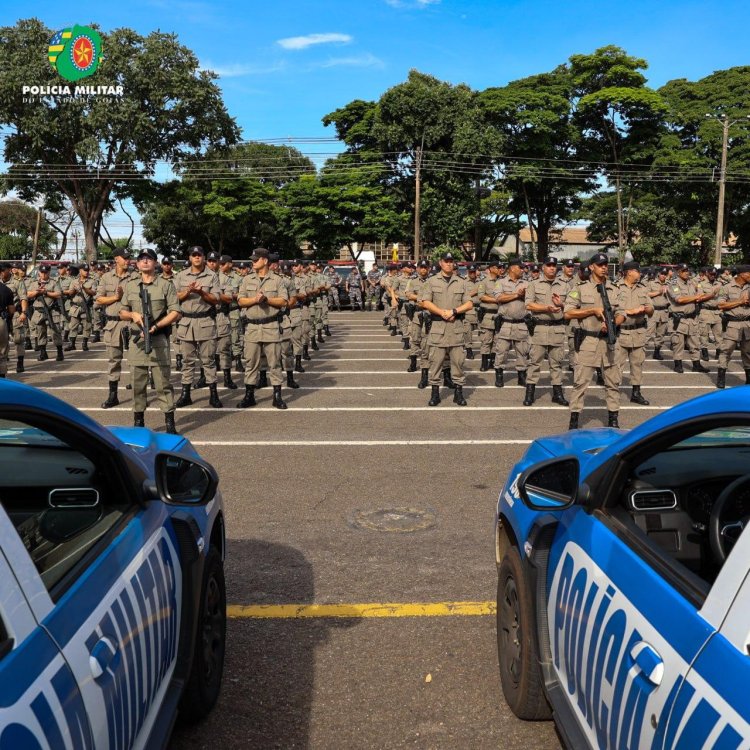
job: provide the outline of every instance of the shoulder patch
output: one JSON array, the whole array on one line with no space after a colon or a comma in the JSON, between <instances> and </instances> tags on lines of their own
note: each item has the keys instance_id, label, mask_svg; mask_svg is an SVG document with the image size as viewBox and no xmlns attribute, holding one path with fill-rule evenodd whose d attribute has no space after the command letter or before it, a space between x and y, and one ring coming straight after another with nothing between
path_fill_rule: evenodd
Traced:
<instances>
[{"instance_id":1,"label":"shoulder patch","mask_svg":"<svg viewBox=\"0 0 750 750\"><path fill-rule=\"evenodd\" d=\"M568 296L573 297L571 298L576 298L579 296L579 292L577 290L573 290L571 291L570 291Z\"/></svg>"}]
</instances>

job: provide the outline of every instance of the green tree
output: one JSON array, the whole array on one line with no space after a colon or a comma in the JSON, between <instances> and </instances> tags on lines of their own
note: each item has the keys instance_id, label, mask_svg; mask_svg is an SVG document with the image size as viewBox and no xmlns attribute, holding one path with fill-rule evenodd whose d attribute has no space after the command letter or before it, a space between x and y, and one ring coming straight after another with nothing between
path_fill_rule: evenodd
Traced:
<instances>
[{"instance_id":1,"label":"green tree","mask_svg":"<svg viewBox=\"0 0 750 750\"><path fill-rule=\"evenodd\" d=\"M102 34L104 59L97 72L86 82L92 85L123 85L122 99L113 103L98 97L79 97L70 102L60 102L48 96L35 103L23 102L22 84L60 85L60 80L43 53L53 32L37 19L26 19L0 29L0 68L4 95L0 99L0 124L11 127L5 141L4 158L11 166L6 184L28 200L58 192L68 198L83 225L87 257L94 259L103 217L116 197L128 197L132 182L153 176L158 160L176 163L198 156L208 145L236 142L239 131L224 106L214 74L199 69L198 58L173 35L155 31L143 37L127 27Z\"/></svg>"},{"instance_id":2,"label":"green tree","mask_svg":"<svg viewBox=\"0 0 750 750\"><path fill-rule=\"evenodd\" d=\"M33 241L39 216L36 208L22 201L15 199L0 201L0 235L6 238L3 244L5 254L0 256L4 258L14 258L31 257L33 250ZM40 257L48 257L54 240L54 233L46 222L41 221L40 225L37 250Z\"/></svg>"}]
</instances>

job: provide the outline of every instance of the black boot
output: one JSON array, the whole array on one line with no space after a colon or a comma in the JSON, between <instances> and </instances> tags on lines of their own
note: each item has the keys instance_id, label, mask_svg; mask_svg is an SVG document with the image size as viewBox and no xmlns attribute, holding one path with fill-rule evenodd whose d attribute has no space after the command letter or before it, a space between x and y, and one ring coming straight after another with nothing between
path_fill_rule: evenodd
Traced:
<instances>
[{"instance_id":1,"label":"black boot","mask_svg":"<svg viewBox=\"0 0 750 750\"><path fill-rule=\"evenodd\" d=\"M496 353L492 353L489 355L489 359L490 369L494 369L495 365L496 357Z\"/></svg>"},{"instance_id":2,"label":"black boot","mask_svg":"<svg viewBox=\"0 0 750 750\"><path fill-rule=\"evenodd\" d=\"M155 384L153 376L153 372L151 368L149 368L148 371L148 384L151 390L155 389Z\"/></svg>"},{"instance_id":3,"label":"black boot","mask_svg":"<svg viewBox=\"0 0 750 750\"><path fill-rule=\"evenodd\" d=\"M579 428L579 413L575 412L571 412L570 417L568 430L572 430Z\"/></svg>"},{"instance_id":4,"label":"black boot","mask_svg":"<svg viewBox=\"0 0 750 750\"><path fill-rule=\"evenodd\" d=\"M198 380L193 386L194 389L198 389L206 387L207 383L206 381L204 368L200 368L200 375Z\"/></svg>"},{"instance_id":5,"label":"black boot","mask_svg":"<svg viewBox=\"0 0 750 750\"><path fill-rule=\"evenodd\" d=\"M32 350L33 346L30 338L26 338L24 344L24 349L27 350Z\"/></svg>"},{"instance_id":6,"label":"black boot","mask_svg":"<svg viewBox=\"0 0 750 750\"><path fill-rule=\"evenodd\" d=\"M324 341L323 335L323 331L324 330L320 329L317 332L317 341L321 343L325 342Z\"/></svg>"},{"instance_id":7,"label":"black boot","mask_svg":"<svg viewBox=\"0 0 750 750\"><path fill-rule=\"evenodd\" d=\"M259 376L258 383L256 387L259 389L261 388L268 387L267 372L262 370L261 369Z\"/></svg>"},{"instance_id":8,"label":"black boot","mask_svg":"<svg viewBox=\"0 0 750 750\"><path fill-rule=\"evenodd\" d=\"M220 355L216 354L214 357L214 364L215 368L217 371L221 369L220 364Z\"/></svg>"},{"instance_id":9,"label":"black boot","mask_svg":"<svg viewBox=\"0 0 750 750\"><path fill-rule=\"evenodd\" d=\"M295 355L295 362L294 371L300 373L306 372L302 365L302 355Z\"/></svg>"},{"instance_id":10,"label":"black boot","mask_svg":"<svg viewBox=\"0 0 750 750\"><path fill-rule=\"evenodd\" d=\"M175 423L175 417L174 412L168 412L164 414L165 420L165 429L166 433L171 434L178 434Z\"/></svg>"},{"instance_id":11,"label":"black boot","mask_svg":"<svg viewBox=\"0 0 750 750\"><path fill-rule=\"evenodd\" d=\"M62 346L61 345L56 347L57 352L57 356L55 357L55 361L64 361L64 355Z\"/></svg>"},{"instance_id":12,"label":"black boot","mask_svg":"<svg viewBox=\"0 0 750 750\"><path fill-rule=\"evenodd\" d=\"M242 358L239 354L235 359L235 369L239 372L244 373L245 371L245 367L242 361Z\"/></svg>"},{"instance_id":13,"label":"black boot","mask_svg":"<svg viewBox=\"0 0 750 750\"><path fill-rule=\"evenodd\" d=\"M133 417L133 427L145 427L144 412L134 412Z\"/></svg>"},{"instance_id":14,"label":"black boot","mask_svg":"<svg viewBox=\"0 0 750 750\"><path fill-rule=\"evenodd\" d=\"M717 372L717 376L716 389L724 389L726 386L726 369L720 367Z\"/></svg>"},{"instance_id":15,"label":"black boot","mask_svg":"<svg viewBox=\"0 0 750 750\"><path fill-rule=\"evenodd\" d=\"M616 411L608 411L608 427L617 428L619 429L619 424L618 419L619 413Z\"/></svg>"},{"instance_id":16,"label":"black boot","mask_svg":"<svg viewBox=\"0 0 750 750\"><path fill-rule=\"evenodd\" d=\"M552 385L552 402L564 406L569 406L569 402L565 399L562 386L560 385Z\"/></svg>"},{"instance_id":17,"label":"black boot","mask_svg":"<svg viewBox=\"0 0 750 750\"><path fill-rule=\"evenodd\" d=\"M311 359L310 355L309 354L309 348L307 344L303 345L303 354L301 355L302 359L306 361L310 361Z\"/></svg>"},{"instance_id":18,"label":"black boot","mask_svg":"<svg viewBox=\"0 0 750 750\"><path fill-rule=\"evenodd\" d=\"M315 337L314 335L311 340L311 344L310 344L313 350L318 351L319 347Z\"/></svg>"},{"instance_id":19,"label":"black boot","mask_svg":"<svg viewBox=\"0 0 750 750\"><path fill-rule=\"evenodd\" d=\"M431 397L428 403L429 406L435 406L439 405L441 401L440 397L439 386L433 385L432 388Z\"/></svg>"},{"instance_id":20,"label":"black boot","mask_svg":"<svg viewBox=\"0 0 750 750\"><path fill-rule=\"evenodd\" d=\"M281 386L273 386L273 399L272 404L275 408L283 410L287 409L287 405L283 400L281 394Z\"/></svg>"},{"instance_id":21,"label":"black boot","mask_svg":"<svg viewBox=\"0 0 750 750\"><path fill-rule=\"evenodd\" d=\"M254 392L255 388L251 385L245 385L245 394L243 398L238 405L239 408L245 408L252 407L256 406L256 402L254 396Z\"/></svg>"},{"instance_id":22,"label":"black boot","mask_svg":"<svg viewBox=\"0 0 750 750\"><path fill-rule=\"evenodd\" d=\"M209 391L209 405L214 408L223 408L223 405L219 398L216 383L213 383L208 385Z\"/></svg>"},{"instance_id":23,"label":"black boot","mask_svg":"<svg viewBox=\"0 0 750 750\"><path fill-rule=\"evenodd\" d=\"M324 327L324 329L326 336L330 337L332 335L328 324L327 323Z\"/></svg>"},{"instance_id":24,"label":"black boot","mask_svg":"<svg viewBox=\"0 0 750 750\"><path fill-rule=\"evenodd\" d=\"M654 347L653 359L656 360L662 361L664 359L660 351L660 347Z\"/></svg>"},{"instance_id":25,"label":"black boot","mask_svg":"<svg viewBox=\"0 0 750 750\"><path fill-rule=\"evenodd\" d=\"M181 394L178 400L175 404L175 408L181 408L192 405L191 392L191 384L183 384Z\"/></svg>"},{"instance_id":26,"label":"black boot","mask_svg":"<svg viewBox=\"0 0 750 750\"><path fill-rule=\"evenodd\" d=\"M89 351L88 341L90 341L86 338L83 338L82 347L82 351Z\"/></svg>"},{"instance_id":27,"label":"black boot","mask_svg":"<svg viewBox=\"0 0 750 750\"><path fill-rule=\"evenodd\" d=\"M518 385L523 386L527 385L526 384L526 371L517 371L517 381Z\"/></svg>"},{"instance_id":28,"label":"black boot","mask_svg":"<svg viewBox=\"0 0 750 750\"><path fill-rule=\"evenodd\" d=\"M641 393L640 386L636 386L632 386L632 391L630 401L644 406L648 406L650 402L643 397Z\"/></svg>"},{"instance_id":29,"label":"black boot","mask_svg":"<svg viewBox=\"0 0 750 750\"><path fill-rule=\"evenodd\" d=\"M39 350L38 360L40 361L44 361L48 359L48 355L46 349L46 347L40 347Z\"/></svg>"},{"instance_id":30,"label":"black boot","mask_svg":"<svg viewBox=\"0 0 750 750\"><path fill-rule=\"evenodd\" d=\"M99 331L94 331L91 338L91 343L96 343L100 342L101 338Z\"/></svg>"},{"instance_id":31,"label":"black boot","mask_svg":"<svg viewBox=\"0 0 750 750\"><path fill-rule=\"evenodd\" d=\"M701 348L700 353L700 358L705 361L709 361L709 353L707 348Z\"/></svg>"},{"instance_id":32,"label":"black boot","mask_svg":"<svg viewBox=\"0 0 750 750\"><path fill-rule=\"evenodd\" d=\"M407 368L407 372L417 372L417 355L411 355L409 358L409 367Z\"/></svg>"},{"instance_id":33,"label":"black boot","mask_svg":"<svg viewBox=\"0 0 750 750\"><path fill-rule=\"evenodd\" d=\"M674 371L677 373L682 374L684 373L683 362L680 360L674 360Z\"/></svg>"},{"instance_id":34,"label":"black boot","mask_svg":"<svg viewBox=\"0 0 750 750\"><path fill-rule=\"evenodd\" d=\"M425 389L428 384L428 372L429 372L427 368L421 368L421 378L419 382L417 387L420 389Z\"/></svg>"},{"instance_id":35,"label":"black boot","mask_svg":"<svg viewBox=\"0 0 750 750\"><path fill-rule=\"evenodd\" d=\"M457 405L462 406L466 406L467 402L464 397L463 390L462 386L457 385L454 392L453 400Z\"/></svg>"},{"instance_id":36,"label":"black boot","mask_svg":"<svg viewBox=\"0 0 750 750\"><path fill-rule=\"evenodd\" d=\"M707 373L711 371L703 365L700 361L701 360L697 360L692 362L692 371L695 372Z\"/></svg>"},{"instance_id":37,"label":"black boot","mask_svg":"<svg viewBox=\"0 0 750 750\"><path fill-rule=\"evenodd\" d=\"M534 404L535 398L535 384L526 384L525 397L523 403L524 406L530 406Z\"/></svg>"},{"instance_id":38,"label":"black boot","mask_svg":"<svg viewBox=\"0 0 750 750\"><path fill-rule=\"evenodd\" d=\"M182 370L183 362L183 356L180 354L176 354L176 361L175 368L178 372Z\"/></svg>"},{"instance_id":39,"label":"black boot","mask_svg":"<svg viewBox=\"0 0 750 750\"><path fill-rule=\"evenodd\" d=\"M443 386L452 390L457 387L452 380L451 373L449 368L444 368L442 372L443 376Z\"/></svg>"},{"instance_id":40,"label":"black boot","mask_svg":"<svg viewBox=\"0 0 750 750\"><path fill-rule=\"evenodd\" d=\"M75 343L75 339L69 339L67 344L63 347L63 351L72 351L76 349Z\"/></svg>"},{"instance_id":41,"label":"black boot","mask_svg":"<svg viewBox=\"0 0 750 750\"><path fill-rule=\"evenodd\" d=\"M490 368L490 355L481 354L481 359L480 372L487 372Z\"/></svg>"},{"instance_id":42,"label":"black boot","mask_svg":"<svg viewBox=\"0 0 750 750\"><path fill-rule=\"evenodd\" d=\"M23 356L17 358L16 372L21 373L25 371L24 364L24 357Z\"/></svg>"},{"instance_id":43,"label":"black boot","mask_svg":"<svg viewBox=\"0 0 750 750\"><path fill-rule=\"evenodd\" d=\"M69 331L67 330L66 329L63 333L63 343L67 343L69 339Z\"/></svg>"},{"instance_id":44,"label":"black boot","mask_svg":"<svg viewBox=\"0 0 750 750\"><path fill-rule=\"evenodd\" d=\"M402 342L403 346L402 347L404 351L408 351L410 347L409 342L409 338L403 338Z\"/></svg>"},{"instance_id":45,"label":"black boot","mask_svg":"<svg viewBox=\"0 0 750 750\"><path fill-rule=\"evenodd\" d=\"M101 404L101 408L106 409L119 405L119 401L117 393L118 389L118 381L109 381L109 394L107 400Z\"/></svg>"},{"instance_id":46,"label":"black boot","mask_svg":"<svg viewBox=\"0 0 750 750\"><path fill-rule=\"evenodd\" d=\"M466 359L470 360L474 360L475 356L474 353L473 348L469 347L466 350Z\"/></svg>"},{"instance_id":47,"label":"black boot","mask_svg":"<svg viewBox=\"0 0 750 750\"><path fill-rule=\"evenodd\" d=\"M495 368L495 384L494 382L495 387L500 388L504 387L504 378L503 376L504 372L502 368Z\"/></svg>"},{"instance_id":48,"label":"black boot","mask_svg":"<svg viewBox=\"0 0 750 750\"><path fill-rule=\"evenodd\" d=\"M602 368L595 368L596 372L596 385L603 386L605 385L605 382L603 376Z\"/></svg>"},{"instance_id":49,"label":"black boot","mask_svg":"<svg viewBox=\"0 0 750 750\"><path fill-rule=\"evenodd\" d=\"M397 336L398 332L396 327L391 326L390 329L390 335L393 336Z\"/></svg>"},{"instance_id":50,"label":"black boot","mask_svg":"<svg viewBox=\"0 0 750 750\"><path fill-rule=\"evenodd\" d=\"M227 368L223 370L224 376L224 381L223 383L226 388L233 390L237 389L238 387L232 379L231 374L231 368Z\"/></svg>"},{"instance_id":51,"label":"black boot","mask_svg":"<svg viewBox=\"0 0 750 750\"><path fill-rule=\"evenodd\" d=\"M745 369L746 381L746 385L750 385L750 369Z\"/></svg>"},{"instance_id":52,"label":"black boot","mask_svg":"<svg viewBox=\"0 0 750 750\"><path fill-rule=\"evenodd\" d=\"M388 326L388 318L386 315L383 319L383 326L386 327Z\"/></svg>"},{"instance_id":53,"label":"black boot","mask_svg":"<svg viewBox=\"0 0 750 750\"><path fill-rule=\"evenodd\" d=\"M294 380L292 369L286 372L287 378L286 382L288 387L293 389L297 389L301 386Z\"/></svg>"}]
</instances>

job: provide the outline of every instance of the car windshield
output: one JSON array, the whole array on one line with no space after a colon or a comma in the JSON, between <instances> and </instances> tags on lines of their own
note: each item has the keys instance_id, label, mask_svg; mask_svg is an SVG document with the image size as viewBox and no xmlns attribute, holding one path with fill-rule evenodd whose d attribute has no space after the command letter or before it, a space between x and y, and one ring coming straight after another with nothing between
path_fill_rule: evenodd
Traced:
<instances>
[{"instance_id":1,"label":"car windshield","mask_svg":"<svg viewBox=\"0 0 750 750\"><path fill-rule=\"evenodd\" d=\"M0 445L23 446L37 446L67 448L66 444L48 433L38 428L32 427L26 424L6 419L0 419Z\"/></svg>"},{"instance_id":2,"label":"car windshield","mask_svg":"<svg viewBox=\"0 0 750 750\"><path fill-rule=\"evenodd\" d=\"M670 450L679 450L690 449L700 447L718 447L722 446L733 447L740 447L744 445L750 445L750 426L728 426L707 431L691 437L672 446Z\"/></svg>"}]
</instances>

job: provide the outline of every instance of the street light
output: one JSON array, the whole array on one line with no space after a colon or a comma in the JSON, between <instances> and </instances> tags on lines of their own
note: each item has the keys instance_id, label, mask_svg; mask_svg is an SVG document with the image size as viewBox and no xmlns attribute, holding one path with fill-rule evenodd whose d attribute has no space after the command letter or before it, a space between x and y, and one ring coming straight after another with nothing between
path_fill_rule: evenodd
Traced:
<instances>
[{"instance_id":1,"label":"street light","mask_svg":"<svg viewBox=\"0 0 750 750\"><path fill-rule=\"evenodd\" d=\"M716 237L715 252L715 257L714 262L717 267L721 266L721 256L723 240L724 206L725 200L726 166L727 161L728 141L729 128L743 119L750 120L750 115L745 117L730 121L726 114L720 115L715 115L707 113L705 118L720 120L723 125L722 150L719 183L719 199L718 203Z\"/></svg>"}]
</instances>

